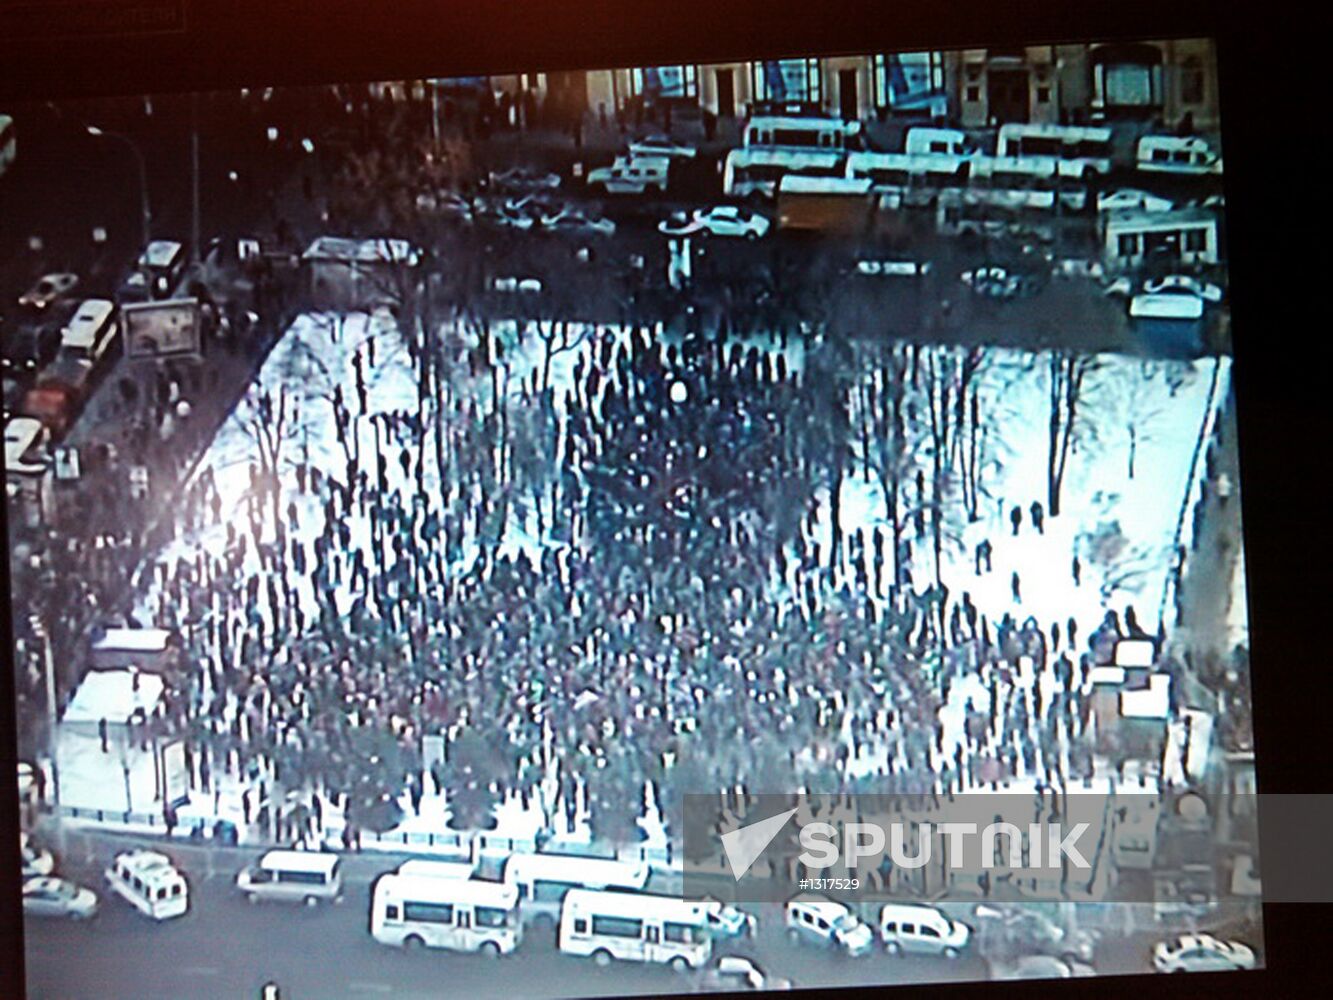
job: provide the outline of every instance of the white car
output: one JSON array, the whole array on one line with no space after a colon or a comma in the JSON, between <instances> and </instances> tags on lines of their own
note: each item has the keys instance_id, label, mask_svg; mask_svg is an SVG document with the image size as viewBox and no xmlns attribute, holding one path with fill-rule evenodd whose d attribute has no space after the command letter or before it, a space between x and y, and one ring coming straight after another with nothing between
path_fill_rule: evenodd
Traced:
<instances>
[{"instance_id":1,"label":"white car","mask_svg":"<svg viewBox=\"0 0 1333 1000\"><path fill-rule=\"evenodd\" d=\"M1219 286L1185 275L1168 275L1159 279L1146 282L1143 291L1150 294L1157 294L1175 289L1182 289L1196 295L1209 303L1221 303L1224 292Z\"/></svg>"},{"instance_id":2,"label":"white car","mask_svg":"<svg viewBox=\"0 0 1333 1000\"><path fill-rule=\"evenodd\" d=\"M1112 191L1099 193L1097 197L1097 212L1121 210L1133 210L1152 213L1169 211L1174 208L1174 203L1170 200L1139 189L1125 188Z\"/></svg>"},{"instance_id":3,"label":"white car","mask_svg":"<svg viewBox=\"0 0 1333 1000\"><path fill-rule=\"evenodd\" d=\"M37 309L45 309L61 297L70 293L79 281L77 275L66 272L46 274L26 293L18 301L20 306Z\"/></svg>"},{"instance_id":4,"label":"white car","mask_svg":"<svg viewBox=\"0 0 1333 1000\"><path fill-rule=\"evenodd\" d=\"M697 225L698 230L715 236L742 237L748 239L756 239L765 236L771 227L770 220L759 214L734 206L717 206L712 208L696 210L693 214L693 220Z\"/></svg>"},{"instance_id":5,"label":"white car","mask_svg":"<svg viewBox=\"0 0 1333 1000\"><path fill-rule=\"evenodd\" d=\"M785 922L792 942L805 940L818 945L835 949L853 957L867 955L873 950L875 938L872 929L846 906L823 897L803 897L787 902L785 909Z\"/></svg>"},{"instance_id":6,"label":"white car","mask_svg":"<svg viewBox=\"0 0 1333 1000\"><path fill-rule=\"evenodd\" d=\"M1050 979L1095 976L1096 972L1094 968L1084 963L1070 961L1050 955L1026 955L1010 961L997 961L991 963L991 979L996 980Z\"/></svg>"},{"instance_id":7,"label":"white car","mask_svg":"<svg viewBox=\"0 0 1333 1000\"><path fill-rule=\"evenodd\" d=\"M567 208L543 218L542 225L549 232L560 233L609 236L614 235L616 227L614 222L606 218L589 216L575 209Z\"/></svg>"},{"instance_id":8,"label":"white car","mask_svg":"<svg viewBox=\"0 0 1333 1000\"><path fill-rule=\"evenodd\" d=\"M1135 295L1130 301L1129 314L1132 318L1144 319L1199 320L1204 313L1204 299L1192 290L1181 287L1168 287L1156 293L1146 293Z\"/></svg>"},{"instance_id":9,"label":"white car","mask_svg":"<svg viewBox=\"0 0 1333 1000\"><path fill-rule=\"evenodd\" d=\"M494 279L493 286L496 291L511 293L540 293L543 286L541 280L534 278L525 278L507 277Z\"/></svg>"},{"instance_id":10,"label":"white car","mask_svg":"<svg viewBox=\"0 0 1333 1000\"><path fill-rule=\"evenodd\" d=\"M1249 970L1254 968L1256 963L1254 952L1250 947L1240 942L1224 942L1208 934L1195 934L1182 936L1158 943L1153 950L1153 965L1160 972Z\"/></svg>"},{"instance_id":11,"label":"white car","mask_svg":"<svg viewBox=\"0 0 1333 1000\"><path fill-rule=\"evenodd\" d=\"M20 834L20 842L22 865L22 873L25 878L51 875L54 869L54 858L50 851L38 847L32 842L28 833L24 832Z\"/></svg>"},{"instance_id":12,"label":"white car","mask_svg":"<svg viewBox=\"0 0 1333 1000\"><path fill-rule=\"evenodd\" d=\"M697 152L694 148L675 142L667 136L660 134L652 134L631 142L629 146L629 151L633 156L693 159Z\"/></svg>"},{"instance_id":13,"label":"white car","mask_svg":"<svg viewBox=\"0 0 1333 1000\"><path fill-rule=\"evenodd\" d=\"M731 992L789 990L793 985L790 980L765 975L751 959L739 956L725 955L717 958L704 977L704 986L708 989Z\"/></svg>"},{"instance_id":14,"label":"white car","mask_svg":"<svg viewBox=\"0 0 1333 1000\"><path fill-rule=\"evenodd\" d=\"M98 899L93 891L63 879L43 876L28 879L23 883L22 899L24 915L67 917L78 920L89 919L96 915L98 907Z\"/></svg>"},{"instance_id":15,"label":"white car","mask_svg":"<svg viewBox=\"0 0 1333 1000\"><path fill-rule=\"evenodd\" d=\"M920 277L930 272L931 266L929 262L878 260L863 259L858 261L856 265L856 270L859 274L871 276L908 277Z\"/></svg>"}]
</instances>

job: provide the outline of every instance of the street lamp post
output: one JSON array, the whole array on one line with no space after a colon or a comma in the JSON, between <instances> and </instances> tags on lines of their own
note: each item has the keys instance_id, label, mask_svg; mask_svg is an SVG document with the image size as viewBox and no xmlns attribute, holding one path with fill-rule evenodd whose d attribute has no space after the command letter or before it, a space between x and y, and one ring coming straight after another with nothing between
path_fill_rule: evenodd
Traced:
<instances>
[{"instance_id":1,"label":"street lamp post","mask_svg":"<svg viewBox=\"0 0 1333 1000\"><path fill-rule=\"evenodd\" d=\"M140 192L143 233L143 244L146 248L151 239L151 210L148 190L145 159L139 146L127 136L120 133L108 131L89 124L85 129L89 135L114 139L124 143L133 153L138 171Z\"/></svg>"}]
</instances>

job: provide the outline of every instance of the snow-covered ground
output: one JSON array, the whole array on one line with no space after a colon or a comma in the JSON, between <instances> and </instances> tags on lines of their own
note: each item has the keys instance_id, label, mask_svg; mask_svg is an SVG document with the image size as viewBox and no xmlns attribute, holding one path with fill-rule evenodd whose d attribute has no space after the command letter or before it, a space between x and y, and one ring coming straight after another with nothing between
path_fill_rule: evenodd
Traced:
<instances>
[{"instance_id":1,"label":"snow-covered ground","mask_svg":"<svg viewBox=\"0 0 1333 1000\"><path fill-rule=\"evenodd\" d=\"M956 601L967 591L977 609L994 623L1010 612L1021 623L1032 615L1044 630L1074 618L1084 638L1101 623L1105 611L1133 605L1143 628L1156 631L1159 605L1175 562L1173 545L1185 510L1179 545L1189 546L1190 514L1203 471L1195 445L1211 426L1212 410L1225 395L1229 361L1157 362L1108 355L1087 375L1058 518L1046 517L1043 533L1036 532L1028 510L1034 500L1045 507L1051 378L1044 356L994 347L979 373L979 407L992 415L984 452L981 515L947 543L940 574ZM250 467L276 450L281 481L280 515L289 533L309 546L323 531L326 507L308 480L301 489L298 462L342 483L349 477L349 453L373 482L377 452L384 452L387 490L415 496L415 456L434 453L433 429L427 420L426 447L409 455L411 475L400 464L401 441L389 442L385 418L418 410L417 376L402 336L387 316L322 314L301 316L271 354L246 400L228 420L194 474L214 480L221 502L221 522L182 535L159 556L163 564L223 550L228 523L248 534L253 498ZM555 355L550 366L557 420L563 424L576 366L608 338L622 344L638 331L600 327L571 330L579 346ZM841 525L848 533L886 523L885 500L880 487L854 470L841 487ZM500 333L509 342L506 390L512 398L541 374L544 348L534 329L511 325ZM967 700L981 704L985 681L974 674L954 685L943 712L946 759L961 738ZM534 511L514 504L502 548L538 557L543 547L563 544L539 535ZM343 518L367 564L390 568L395 557L387 539L374 539L370 517L356 507ZM505 803L499 836L529 837L536 807ZM141 621L166 624L164 594L151 573L138 601ZM494 405L490 379L484 376L454 389L483 413ZM924 593L936 572L924 542L913 559L913 586ZM432 800L408 823L440 830L447 819L447 803ZM453 571L466 571L478 552L475 527L469 519ZM319 611L309 575L294 579L299 602L310 621ZM1118 532L1124 538L1113 558L1096 558L1088 542ZM993 572L976 574L973 553L983 539L993 544ZM824 494L813 533L828 545L832 506ZM433 461L425 462L424 496L438 499L443 492ZM335 395L351 417L346 447L335 433ZM254 516L264 542L273 541L275 529L266 501ZM354 600L347 573L333 593L340 613L348 613ZM784 350L789 372L804 368L803 346L796 340ZM1013 505L1023 509L1023 525L1015 537L1008 520ZM246 555L246 574L263 570L253 544ZM1243 631L1244 600L1234 602L1232 626ZM358 401L357 366L365 373L365 406ZM1075 584L1070 566L1076 552L1082 563L1081 583ZM1050 696L1055 681L1048 674L1037 681ZM1016 602L1010 585L1017 572L1022 596ZM267 415L258 408L263 394L271 399ZM285 516L289 502L297 510L294 523ZM655 842L661 830L645 832Z\"/></svg>"}]
</instances>

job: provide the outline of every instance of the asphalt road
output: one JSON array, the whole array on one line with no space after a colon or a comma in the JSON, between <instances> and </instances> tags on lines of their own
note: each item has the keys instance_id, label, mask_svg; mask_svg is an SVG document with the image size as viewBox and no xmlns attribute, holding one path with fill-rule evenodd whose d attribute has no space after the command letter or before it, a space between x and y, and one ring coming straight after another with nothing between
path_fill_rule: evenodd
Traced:
<instances>
[{"instance_id":1,"label":"asphalt road","mask_svg":"<svg viewBox=\"0 0 1333 1000\"><path fill-rule=\"evenodd\" d=\"M169 849L191 881L191 906L187 916L157 925L105 891L100 872L113 853L128 846L124 839L74 837L68 842L59 873L98 890L102 903L98 916L88 924L38 917L25 920L28 992L34 1000L152 1000L156 998L257 996L265 982L279 983L284 1000L375 997L652 995L702 990L702 976L655 966L619 963L600 969L591 960L559 954L551 929L529 928L517 952L499 959L441 951L408 952L376 943L368 933L370 885L378 874L395 869L403 857L368 854L344 858L344 901L314 909L274 903L248 904L233 888L234 873L255 854L243 849L212 849L173 843ZM973 950L957 960L890 957L880 950L856 960L788 940L779 905L752 904L744 908L757 915L760 927L754 940L717 943L713 954L746 954L765 972L806 988L945 981L981 981L991 977L987 960ZM1124 934L1104 934L1093 961L1100 975L1149 973L1151 945L1174 931L1137 929ZM1219 936L1240 936L1262 956L1262 942L1252 925L1216 926ZM668 893L666 885L649 884L653 891Z\"/></svg>"}]
</instances>

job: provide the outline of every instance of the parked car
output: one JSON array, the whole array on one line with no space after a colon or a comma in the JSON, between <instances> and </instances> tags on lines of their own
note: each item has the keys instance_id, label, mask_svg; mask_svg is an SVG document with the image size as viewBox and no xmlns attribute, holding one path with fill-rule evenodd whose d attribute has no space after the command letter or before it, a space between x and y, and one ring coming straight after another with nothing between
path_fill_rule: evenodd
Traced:
<instances>
[{"instance_id":1,"label":"parked car","mask_svg":"<svg viewBox=\"0 0 1333 1000\"><path fill-rule=\"evenodd\" d=\"M948 917L935 907L910 904L885 904L879 913L880 935L889 954L929 954L955 958L967 947L971 932L968 925Z\"/></svg>"},{"instance_id":2,"label":"parked car","mask_svg":"<svg viewBox=\"0 0 1333 1000\"><path fill-rule=\"evenodd\" d=\"M1188 275L1172 274L1145 282L1144 293L1158 294L1175 289L1182 289L1196 295L1208 303L1220 303L1224 295L1222 288L1211 283L1200 280Z\"/></svg>"},{"instance_id":3,"label":"parked car","mask_svg":"<svg viewBox=\"0 0 1333 1000\"><path fill-rule=\"evenodd\" d=\"M1097 937L1094 933L1080 929L1068 931L1029 906L1001 903L988 902L975 905L970 912L980 932L990 940L1001 939L1009 951L1035 952L1058 957L1070 962L1091 962L1095 949Z\"/></svg>"},{"instance_id":4,"label":"parked car","mask_svg":"<svg viewBox=\"0 0 1333 1000\"><path fill-rule=\"evenodd\" d=\"M725 955L716 958L703 977L703 984L706 989L733 992L790 990L793 985L790 980L764 974L751 959L739 956Z\"/></svg>"},{"instance_id":5,"label":"parked car","mask_svg":"<svg viewBox=\"0 0 1333 1000\"><path fill-rule=\"evenodd\" d=\"M589 188L601 186L608 194L641 194L652 188L661 194L666 191L669 179L670 160L660 156L621 156L610 165L594 169L589 172L586 183Z\"/></svg>"},{"instance_id":6,"label":"parked car","mask_svg":"<svg viewBox=\"0 0 1333 1000\"><path fill-rule=\"evenodd\" d=\"M664 134L650 134L634 141L629 144L629 151L632 156L692 159L698 154L695 148L676 142Z\"/></svg>"},{"instance_id":7,"label":"parked car","mask_svg":"<svg viewBox=\"0 0 1333 1000\"><path fill-rule=\"evenodd\" d=\"M501 225L526 231L542 225L545 219L560 212L564 208L560 204L541 194L528 194L506 198L493 215L493 220Z\"/></svg>"},{"instance_id":8,"label":"parked car","mask_svg":"<svg viewBox=\"0 0 1333 1000\"><path fill-rule=\"evenodd\" d=\"M452 192L443 192L423 191L417 195L416 204L418 210L431 214L439 218L467 223L472 221L473 211L470 201L463 196Z\"/></svg>"},{"instance_id":9,"label":"parked car","mask_svg":"<svg viewBox=\"0 0 1333 1000\"><path fill-rule=\"evenodd\" d=\"M1015 273L1001 266L984 266L963 273L959 278L976 293L990 298L1006 300L1034 294L1040 290L1040 284L1034 276Z\"/></svg>"},{"instance_id":10,"label":"parked car","mask_svg":"<svg viewBox=\"0 0 1333 1000\"><path fill-rule=\"evenodd\" d=\"M1026 955L1007 961L994 961L990 966L992 980L1017 980L1083 977L1096 975L1096 971L1092 966L1079 962L1074 962L1048 955Z\"/></svg>"},{"instance_id":11,"label":"parked car","mask_svg":"<svg viewBox=\"0 0 1333 1000\"><path fill-rule=\"evenodd\" d=\"M856 262L856 272L863 275L872 276L905 277L920 277L930 272L931 266L929 262L878 260L863 259Z\"/></svg>"},{"instance_id":12,"label":"parked car","mask_svg":"<svg viewBox=\"0 0 1333 1000\"><path fill-rule=\"evenodd\" d=\"M713 938L729 938L752 937L757 929L757 918L741 909L715 901L709 901L709 908L706 915L707 927Z\"/></svg>"},{"instance_id":13,"label":"parked car","mask_svg":"<svg viewBox=\"0 0 1333 1000\"><path fill-rule=\"evenodd\" d=\"M717 236L740 237L751 239L757 239L767 234L771 227L771 221L764 216L746 209L735 206L725 205L694 211L691 221L696 224L689 230ZM659 231L666 233L672 232L670 226L659 225Z\"/></svg>"},{"instance_id":14,"label":"parked car","mask_svg":"<svg viewBox=\"0 0 1333 1000\"><path fill-rule=\"evenodd\" d=\"M800 897L788 902L785 909L785 920L789 936L793 942L802 940L841 951L850 956L861 956L870 953L873 948L874 936L870 927L843 904L819 897Z\"/></svg>"},{"instance_id":15,"label":"parked car","mask_svg":"<svg viewBox=\"0 0 1333 1000\"><path fill-rule=\"evenodd\" d=\"M566 208L558 212L542 218L542 227L550 232L559 233L610 236L615 233L616 227L614 222L606 218L590 216L576 209Z\"/></svg>"},{"instance_id":16,"label":"parked car","mask_svg":"<svg viewBox=\"0 0 1333 1000\"><path fill-rule=\"evenodd\" d=\"M1240 942L1225 942L1207 933L1181 936L1157 943L1153 950L1153 963L1158 972L1211 971L1247 970L1254 968L1256 963L1254 952L1250 947Z\"/></svg>"},{"instance_id":17,"label":"parked car","mask_svg":"<svg viewBox=\"0 0 1333 1000\"><path fill-rule=\"evenodd\" d=\"M70 293L79 283L78 275L66 272L46 274L27 292L19 298L18 302L21 307L40 310L44 310L60 298Z\"/></svg>"},{"instance_id":18,"label":"parked car","mask_svg":"<svg viewBox=\"0 0 1333 1000\"><path fill-rule=\"evenodd\" d=\"M531 191L540 190L555 190L561 186L561 178L556 173L546 173L524 167L515 167L490 176L492 183L503 189Z\"/></svg>"},{"instance_id":19,"label":"parked car","mask_svg":"<svg viewBox=\"0 0 1333 1000\"><path fill-rule=\"evenodd\" d=\"M98 907L98 899L93 891L66 880L47 876L28 878L23 884L22 901L24 914L36 916L56 916L79 920L90 919L96 915Z\"/></svg>"},{"instance_id":20,"label":"parked car","mask_svg":"<svg viewBox=\"0 0 1333 1000\"><path fill-rule=\"evenodd\" d=\"M51 875L54 869L54 858L50 851L41 848L34 843L27 832L21 832L20 837L22 875L26 878Z\"/></svg>"},{"instance_id":21,"label":"parked car","mask_svg":"<svg viewBox=\"0 0 1333 1000\"><path fill-rule=\"evenodd\" d=\"M518 292L523 293L540 293L543 287L541 279L533 278L499 277L494 279L492 287L496 291L510 293Z\"/></svg>"},{"instance_id":22,"label":"parked car","mask_svg":"<svg viewBox=\"0 0 1333 1000\"><path fill-rule=\"evenodd\" d=\"M1132 210L1143 212L1166 212L1174 208L1174 203L1170 200L1139 189L1131 188L1122 188L1117 190L1100 192L1097 197L1097 212Z\"/></svg>"},{"instance_id":23,"label":"parked car","mask_svg":"<svg viewBox=\"0 0 1333 1000\"><path fill-rule=\"evenodd\" d=\"M1164 319L1197 320L1202 317L1204 310L1204 298L1191 289L1179 286L1168 286L1155 293L1143 293L1135 295L1130 301L1129 314L1134 319Z\"/></svg>"}]
</instances>

